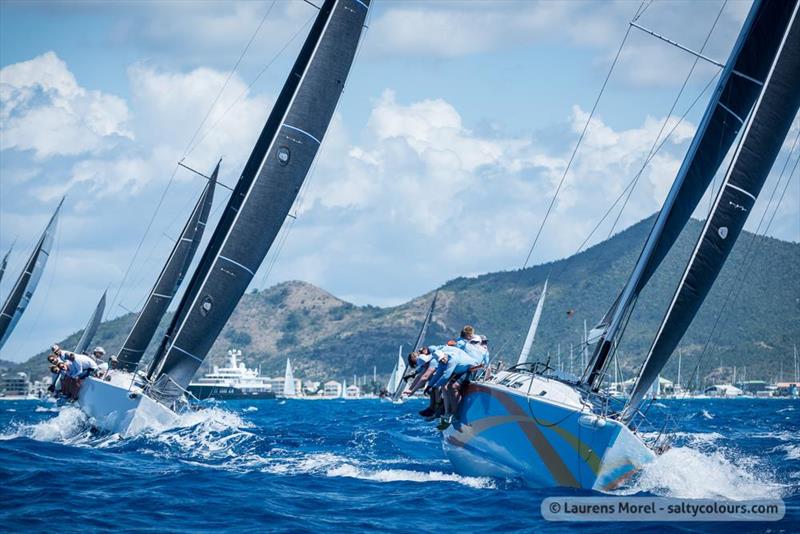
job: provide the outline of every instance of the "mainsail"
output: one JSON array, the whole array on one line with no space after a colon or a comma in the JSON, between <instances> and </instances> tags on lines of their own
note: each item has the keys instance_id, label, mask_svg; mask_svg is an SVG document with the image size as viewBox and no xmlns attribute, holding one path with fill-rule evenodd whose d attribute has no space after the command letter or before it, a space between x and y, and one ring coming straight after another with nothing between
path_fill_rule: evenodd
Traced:
<instances>
[{"instance_id":1,"label":"mainsail","mask_svg":"<svg viewBox=\"0 0 800 534\"><path fill-rule=\"evenodd\" d=\"M220 165L218 162L171 252L159 276L134 324L118 354L118 367L131 372L136 369L183 279L188 270L203 235L212 204Z\"/></svg>"},{"instance_id":2,"label":"mainsail","mask_svg":"<svg viewBox=\"0 0 800 534\"><path fill-rule=\"evenodd\" d=\"M257 271L285 220L309 171L334 112L356 52L367 12L369 0L325 0L264 127L187 289L149 370L148 377L156 382L150 392L166 401L179 397L201 364Z\"/></svg>"},{"instance_id":3,"label":"mainsail","mask_svg":"<svg viewBox=\"0 0 800 534\"><path fill-rule=\"evenodd\" d=\"M0 312L0 349L3 346L21 317L32 297L44 270L53 242L59 214L65 198L62 198L27 262L23 270L7 298Z\"/></svg>"},{"instance_id":4,"label":"mainsail","mask_svg":"<svg viewBox=\"0 0 800 534\"><path fill-rule=\"evenodd\" d=\"M435 293L429 308L419 332L417 339L414 345L414 351L418 351L422 348L430 322L431 322L438 296L438 289ZM395 389L387 391L393 392L393 400L399 400L406 385L409 379L417 373L411 373L407 374L404 372L400 377ZM400 357L402 357L402 345Z\"/></svg>"},{"instance_id":5,"label":"mainsail","mask_svg":"<svg viewBox=\"0 0 800 534\"><path fill-rule=\"evenodd\" d=\"M800 24L797 19L798 5L795 1L788 24L774 29L782 41L775 54L761 58L771 68L763 80L763 87L753 111L745 126L745 130L703 230L638 376L625 414L628 418L635 413L647 390L654 381L681 339L711 288L740 233L765 182L800 106Z\"/></svg>"},{"instance_id":6,"label":"mainsail","mask_svg":"<svg viewBox=\"0 0 800 534\"><path fill-rule=\"evenodd\" d=\"M74 352L80 354L86 352L98 328L105 310L106 300L106 295L107 291L104 292L87 324L79 341L74 350Z\"/></svg>"},{"instance_id":7,"label":"mainsail","mask_svg":"<svg viewBox=\"0 0 800 534\"><path fill-rule=\"evenodd\" d=\"M720 79L691 145L625 288L604 319L605 334L596 346L593 358L583 378L593 390L598 390L601 380L604 366L634 302L678 237L706 190L736 138L761 91L763 81L767 75L771 61L781 43L781 38L797 2L780 0L757 0L753 4L728 61L720 75Z\"/></svg>"},{"instance_id":8,"label":"mainsail","mask_svg":"<svg viewBox=\"0 0 800 534\"><path fill-rule=\"evenodd\" d=\"M542 312L547 290L548 280L545 281L545 282L534 313L527 335L520 354L518 358L517 365L519 365L527 362L538 327Z\"/></svg>"},{"instance_id":9,"label":"mainsail","mask_svg":"<svg viewBox=\"0 0 800 534\"><path fill-rule=\"evenodd\" d=\"M283 388L283 395L288 397L297 395L296 389L295 378L294 380L291 364L289 359L287 358L284 381Z\"/></svg>"}]
</instances>

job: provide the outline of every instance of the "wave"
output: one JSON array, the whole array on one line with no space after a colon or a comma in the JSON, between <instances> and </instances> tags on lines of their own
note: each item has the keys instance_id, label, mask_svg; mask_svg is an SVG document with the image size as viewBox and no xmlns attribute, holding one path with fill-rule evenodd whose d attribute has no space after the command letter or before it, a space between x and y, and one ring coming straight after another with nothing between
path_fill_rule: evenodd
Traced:
<instances>
[{"instance_id":1,"label":"wave","mask_svg":"<svg viewBox=\"0 0 800 534\"><path fill-rule=\"evenodd\" d=\"M705 452L686 446L672 448L644 467L633 487L623 493L647 492L662 496L685 498L722 498L735 500L765 498L778 498L782 496L785 486L774 481L772 474L757 460L721 448L710 452Z\"/></svg>"}]
</instances>

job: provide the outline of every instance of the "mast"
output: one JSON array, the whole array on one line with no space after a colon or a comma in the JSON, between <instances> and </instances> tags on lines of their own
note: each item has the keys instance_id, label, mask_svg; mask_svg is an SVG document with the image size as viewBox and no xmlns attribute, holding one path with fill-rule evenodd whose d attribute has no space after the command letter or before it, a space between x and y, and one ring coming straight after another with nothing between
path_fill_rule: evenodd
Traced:
<instances>
[{"instance_id":1,"label":"mast","mask_svg":"<svg viewBox=\"0 0 800 534\"><path fill-rule=\"evenodd\" d=\"M107 289L103 294L87 324L79 341L74 350L74 352L80 354L86 352L98 328L105 310Z\"/></svg>"},{"instance_id":2,"label":"mast","mask_svg":"<svg viewBox=\"0 0 800 534\"><path fill-rule=\"evenodd\" d=\"M57 227L59 214L64 201L63 196L24 267L7 298L0 312L0 349L2 347L12 332L28 305L40 280L52 247L55 232Z\"/></svg>"},{"instance_id":3,"label":"mast","mask_svg":"<svg viewBox=\"0 0 800 534\"><path fill-rule=\"evenodd\" d=\"M758 78L763 84L753 111L744 126L744 131L711 211L640 371L629 404L622 416L630 419L643 399L643 393L658 374L674 351L711 288L740 233L771 169L800 106L800 28L797 17L799 3L795 2L774 2L791 8L790 16L784 24L772 29L780 40L777 49L773 54L759 56L768 69L766 76Z\"/></svg>"},{"instance_id":4,"label":"mast","mask_svg":"<svg viewBox=\"0 0 800 534\"><path fill-rule=\"evenodd\" d=\"M141 311L118 353L118 367L129 372L135 371L190 266L203 235L211 209L220 166L218 162L171 251Z\"/></svg>"},{"instance_id":5,"label":"mast","mask_svg":"<svg viewBox=\"0 0 800 534\"><path fill-rule=\"evenodd\" d=\"M297 197L333 115L354 57L366 16L369 0L325 0L275 104L186 291L149 370L148 377L156 382L150 391L158 398L167 401L177 398L188 385L241 298L270 248Z\"/></svg>"},{"instance_id":6,"label":"mast","mask_svg":"<svg viewBox=\"0 0 800 534\"><path fill-rule=\"evenodd\" d=\"M535 337L541 317L547 290L548 279L546 279L540 296L524 343L517 361L517 365L525 363L528 361L530 353Z\"/></svg>"},{"instance_id":7,"label":"mast","mask_svg":"<svg viewBox=\"0 0 800 534\"><path fill-rule=\"evenodd\" d=\"M761 91L761 83L766 77L769 64L764 58L773 58L780 43L780 38L795 5L794 0L755 0L738 38L690 147L624 289L601 322L603 334L595 348L592 359L585 371L583 381L591 389L596 391L602 379L602 371L639 294L671 248L704 194L737 136Z\"/></svg>"}]
</instances>

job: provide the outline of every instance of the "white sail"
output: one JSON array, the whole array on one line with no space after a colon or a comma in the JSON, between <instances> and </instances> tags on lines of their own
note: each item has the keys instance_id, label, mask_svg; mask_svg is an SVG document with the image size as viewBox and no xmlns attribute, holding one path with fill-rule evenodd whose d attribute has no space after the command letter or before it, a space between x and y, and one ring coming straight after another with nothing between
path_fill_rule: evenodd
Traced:
<instances>
[{"instance_id":1,"label":"white sail","mask_svg":"<svg viewBox=\"0 0 800 534\"><path fill-rule=\"evenodd\" d=\"M295 381L292 370L291 364L289 359L287 358L284 381L283 392L284 396L296 396L297 392L296 393Z\"/></svg>"},{"instance_id":2,"label":"white sail","mask_svg":"<svg viewBox=\"0 0 800 534\"><path fill-rule=\"evenodd\" d=\"M530 325L529 330L520 354L517 363L517 365L527 362L533 344L540 319L546 294L548 281L547 279L545 282Z\"/></svg>"},{"instance_id":3,"label":"white sail","mask_svg":"<svg viewBox=\"0 0 800 534\"><path fill-rule=\"evenodd\" d=\"M398 387L406 371L406 364L404 360L402 355L403 351L403 347L404 346L400 345L398 355L398 359L396 367L397 371L396 375L396 379L397 383L395 385L395 389Z\"/></svg>"}]
</instances>

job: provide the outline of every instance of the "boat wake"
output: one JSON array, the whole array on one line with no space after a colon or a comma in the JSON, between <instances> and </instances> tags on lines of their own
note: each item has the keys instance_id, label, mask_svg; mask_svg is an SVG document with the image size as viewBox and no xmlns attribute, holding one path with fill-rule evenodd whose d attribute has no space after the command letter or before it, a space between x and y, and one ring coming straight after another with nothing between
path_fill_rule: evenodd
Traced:
<instances>
[{"instance_id":1,"label":"boat wake","mask_svg":"<svg viewBox=\"0 0 800 534\"><path fill-rule=\"evenodd\" d=\"M684 498L722 498L735 500L765 498L778 498L783 496L786 486L776 482L774 476L762 462L723 448L716 448L712 450L701 450L697 445L674 447L660 456L652 463L644 467L634 486L620 491L623 494L635 494L644 492L661 496ZM699 440L704 443L707 449L708 441Z\"/></svg>"}]
</instances>

